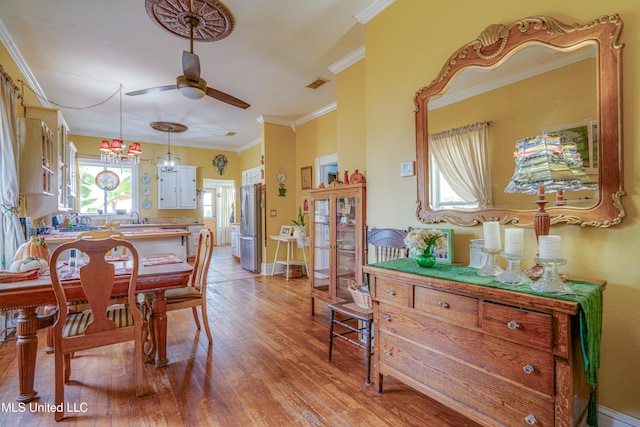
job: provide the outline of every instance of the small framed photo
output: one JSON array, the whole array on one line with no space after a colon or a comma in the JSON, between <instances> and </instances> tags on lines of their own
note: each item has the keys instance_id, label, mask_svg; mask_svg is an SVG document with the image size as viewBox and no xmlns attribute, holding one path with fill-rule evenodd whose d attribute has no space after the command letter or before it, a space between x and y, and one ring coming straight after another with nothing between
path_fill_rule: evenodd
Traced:
<instances>
[{"instance_id":1,"label":"small framed photo","mask_svg":"<svg viewBox=\"0 0 640 427\"><path fill-rule=\"evenodd\" d=\"M452 229L438 229L444 236L445 243L444 247L439 249L437 247L432 254L436 257L436 263L447 264L452 264L454 259L454 240L453 242L454 230ZM416 257L421 253L413 249L411 249L409 255L412 259Z\"/></svg>"},{"instance_id":2,"label":"small framed photo","mask_svg":"<svg viewBox=\"0 0 640 427\"><path fill-rule=\"evenodd\" d=\"M279 236L282 237L290 237L292 233L292 226L286 225L282 225L280 231Z\"/></svg>"},{"instance_id":3,"label":"small framed photo","mask_svg":"<svg viewBox=\"0 0 640 427\"><path fill-rule=\"evenodd\" d=\"M306 189L311 189L312 187L312 169L311 165L306 167L302 167L301 170L301 187L303 190Z\"/></svg>"},{"instance_id":4,"label":"small framed photo","mask_svg":"<svg viewBox=\"0 0 640 427\"><path fill-rule=\"evenodd\" d=\"M302 198L301 206L302 208L302 212L305 213L309 213L310 211L310 198L307 196L303 197Z\"/></svg>"},{"instance_id":5,"label":"small framed photo","mask_svg":"<svg viewBox=\"0 0 640 427\"><path fill-rule=\"evenodd\" d=\"M413 176L414 174L414 163L415 162L412 161L408 162L404 162L400 164L400 176L402 177Z\"/></svg>"}]
</instances>

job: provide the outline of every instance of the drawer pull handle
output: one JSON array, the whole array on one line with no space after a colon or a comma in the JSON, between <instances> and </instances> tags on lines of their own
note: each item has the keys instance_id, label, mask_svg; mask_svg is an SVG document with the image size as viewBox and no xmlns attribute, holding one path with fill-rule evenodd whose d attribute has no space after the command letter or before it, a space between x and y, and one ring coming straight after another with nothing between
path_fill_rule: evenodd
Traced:
<instances>
[{"instance_id":1,"label":"drawer pull handle","mask_svg":"<svg viewBox=\"0 0 640 427\"><path fill-rule=\"evenodd\" d=\"M438 302L438 305L443 308L449 308L449 304L445 302L440 301L442 302Z\"/></svg>"},{"instance_id":2,"label":"drawer pull handle","mask_svg":"<svg viewBox=\"0 0 640 427\"><path fill-rule=\"evenodd\" d=\"M523 371L527 374L531 374L535 371L534 367L531 364L527 364L523 366Z\"/></svg>"},{"instance_id":3,"label":"drawer pull handle","mask_svg":"<svg viewBox=\"0 0 640 427\"><path fill-rule=\"evenodd\" d=\"M392 356L392 349L386 349L385 351L384 349L384 354L387 356Z\"/></svg>"},{"instance_id":4,"label":"drawer pull handle","mask_svg":"<svg viewBox=\"0 0 640 427\"><path fill-rule=\"evenodd\" d=\"M387 294L392 295L396 295L396 292L392 289L388 289L386 292Z\"/></svg>"},{"instance_id":5,"label":"drawer pull handle","mask_svg":"<svg viewBox=\"0 0 640 427\"><path fill-rule=\"evenodd\" d=\"M509 329L513 330L517 329L520 325L514 320L513 320L509 322L508 321L507 325Z\"/></svg>"},{"instance_id":6,"label":"drawer pull handle","mask_svg":"<svg viewBox=\"0 0 640 427\"><path fill-rule=\"evenodd\" d=\"M391 316L387 314L383 316L383 320L387 321L391 321Z\"/></svg>"},{"instance_id":7,"label":"drawer pull handle","mask_svg":"<svg viewBox=\"0 0 640 427\"><path fill-rule=\"evenodd\" d=\"M535 425L537 422L537 420L533 414L530 414L525 417L525 422L530 425Z\"/></svg>"}]
</instances>

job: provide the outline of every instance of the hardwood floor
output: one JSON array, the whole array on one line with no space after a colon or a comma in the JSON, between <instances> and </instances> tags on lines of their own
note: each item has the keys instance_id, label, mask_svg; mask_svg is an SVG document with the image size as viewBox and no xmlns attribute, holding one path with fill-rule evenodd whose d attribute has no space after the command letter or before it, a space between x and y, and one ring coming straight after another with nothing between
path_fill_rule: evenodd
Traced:
<instances>
[{"instance_id":1,"label":"hardwood floor","mask_svg":"<svg viewBox=\"0 0 640 427\"><path fill-rule=\"evenodd\" d=\"M333 362L327 362L328 340L328 312L325 303L316 302L316 316L310 316L308 280L304 278L285 280L280 276L270 277L256 275L243 270L231 255L228 247L217 247L214 251L208 289L209 318L214 342L210 348L204 331L197 333L190 309L168 313L169 329L166 349L171 364L161 369L145 364L145 396L136 398L132 364L133 344L127 343L79 353L72 361L71 382L66 387L67 402L83 412L68 416L63 422L70 425L233 426L472 426L477 425L389 377L385 377L385 392L376 394L373 386L364 386L365 362L362 350L338 340L334 343ZM20 412L15 400L18 390L15 341L0 343L0 417L0 426L54 426L54 414L28 405ZM40 398L32 404L53 405L53 356L39 350L35 383ZM39 335L41 349L44 343L44 335Z\"/></svg>"}]
</instances>

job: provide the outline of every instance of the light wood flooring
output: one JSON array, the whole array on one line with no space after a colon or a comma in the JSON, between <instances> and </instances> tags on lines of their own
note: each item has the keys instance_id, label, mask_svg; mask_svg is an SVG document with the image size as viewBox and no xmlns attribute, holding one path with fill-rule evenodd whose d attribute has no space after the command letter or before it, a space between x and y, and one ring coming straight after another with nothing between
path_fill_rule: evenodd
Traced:
<instances>
[{"instance_id":1,"label":"light wood flooring","mask_svg":"<svg viewBox=\"0 0 640 427\"><path fill-rule=\"evenodd\" d=\"M327 362L328 330L328 312L325 303L316 302L316 316L310 316L308 280L304 278L285 280L281 276L269 277L252 274L242 269L226 247L217 247L213 257L208 289L209 320L214 342L209 347L206 333L196 331L190 309L168 313L169 328L167 349L170 365L161 369L145 364L145 395L139 399L135 395L132 364L133 344L127 343L79 353L72 361L72 382L65 387L67 401L87 411L64 419L61 424L84 426L428 426L477 426L472 422L389 377L385 377L385 391L378 395L372 386L364 386L365 361L362 350L339 340L334 344L333 361ZM25 407L23 412L12 412L10 406L18 393L15 340L0 344L0 426L55 426L53 414ZM39 394L38 405L53 405L53 355L39 351L34 385ZM40 345L44 342L41 330Z\"/></svg>"}]
</instances>

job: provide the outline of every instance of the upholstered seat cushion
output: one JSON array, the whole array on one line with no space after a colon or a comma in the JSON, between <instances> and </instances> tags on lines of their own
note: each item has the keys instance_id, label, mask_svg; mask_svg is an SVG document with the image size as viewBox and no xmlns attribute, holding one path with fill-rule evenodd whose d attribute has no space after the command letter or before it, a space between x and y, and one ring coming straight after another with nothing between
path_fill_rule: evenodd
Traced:
<instances>
[{"instance_id":1,"label":"upholstered seat cushion","mask_svg":"<svg viewBox=\"0 0 640 427\"><path fill-rule=\"evenodd\" d=\"M169 302L175 302L175 300L192 299L200 297L200 293L194 286L190 286L179 288L165 290L165 296ZM145 295L145 299L148 304L151 305L153 301L153 293L147 292L143 295Z\"/></svg>"},{"instance_id":2,"label":"upholstered seat cushion","mask_svg":"<svg viewBox=\"0 0 640 427\"><path fill-rule=\"evenodd\" d=\"M87 326L93 319L93 313L89 310L78 313L69 313L61 335L66 338L83 334ZM107 309L107 317L115 323L118 328L133 326L133 318L129 310L125 307Z\"/></svg>"}]
</instances>

